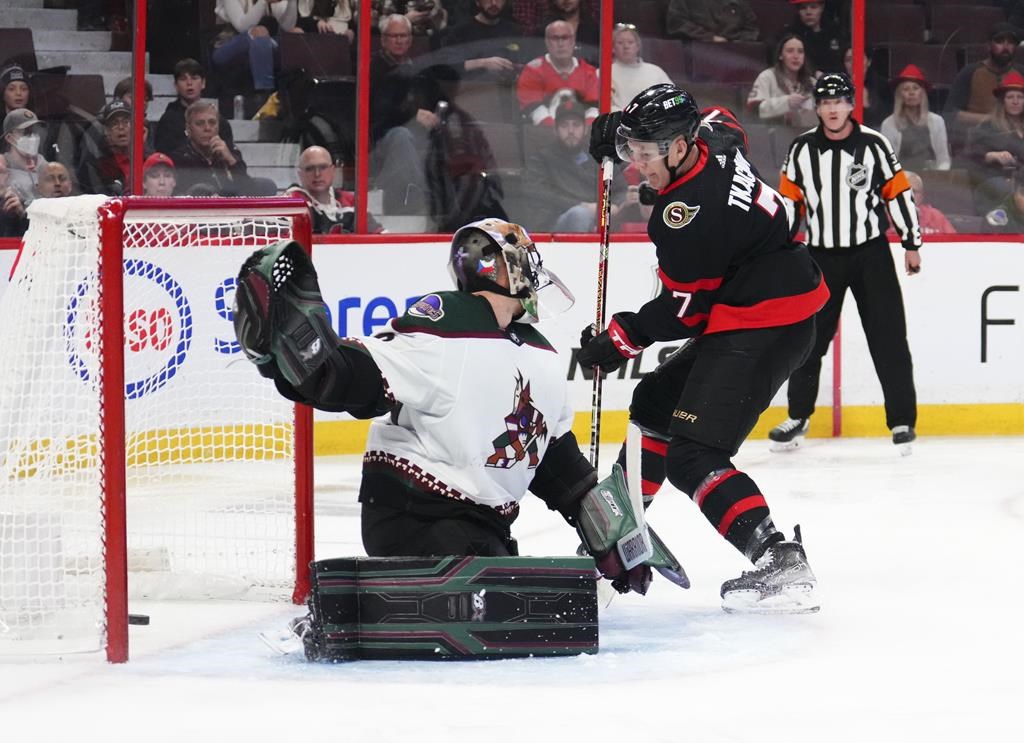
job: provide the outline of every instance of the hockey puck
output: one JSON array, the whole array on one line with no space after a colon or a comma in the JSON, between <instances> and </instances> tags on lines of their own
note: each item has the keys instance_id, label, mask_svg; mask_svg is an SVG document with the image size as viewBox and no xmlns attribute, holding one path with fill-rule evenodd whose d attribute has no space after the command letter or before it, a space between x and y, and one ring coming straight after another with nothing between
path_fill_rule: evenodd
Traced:
<instances>
[{"instance_id":1,"label":"hockey puck","mask_svg":"<svg viewBox=\"0 0 1024 743\"><path fill-rule=\"evenodd\" d=\"M150 618L148 615L134 614L128 614L128 625L150 625Z\"/></svg>"}]
</instances>

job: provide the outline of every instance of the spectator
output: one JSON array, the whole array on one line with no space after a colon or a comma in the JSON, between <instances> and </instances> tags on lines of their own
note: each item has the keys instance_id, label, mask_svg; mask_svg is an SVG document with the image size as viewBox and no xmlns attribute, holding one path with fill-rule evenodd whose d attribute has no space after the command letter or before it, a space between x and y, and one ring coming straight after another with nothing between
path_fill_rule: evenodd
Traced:
<instances>
[{"instance_id":1,"label":"spectator","mask_svg":"<svg viewBox=\"0 0 1024 743\"><path fill-rule=\"evenodd\" d=\"M259 93L270 94L275 88L274 68L277 45L275 38L279 29L290 31L296 30L297 11L296 0L217 0L215 10L217 18L224 24L214 43L211 59L215 70L223 70L247 61L251 76L253 88Z\"/></svg>"},{"instance_id":2,"label":"spectator","mask_svg":"<svg viewBox=\"0 0 1024 743\"><path fill-rule=\"evenodd\" d=\"M938 115L930 112L927 94L932 88L922 71L914 65L907 65L892 81L895 92L894 112L882 122L881 131L891 144L901 163L907 168L949 170L951 162L944 119Z\"/></svg>"},{"instance_id":3,"label":"spectator","mask_svg":"<svg viewBox=\"0 0 1024 743\"><path fill-rule=\"evenodd\" d=\"M612 66L611 107L613 111L621 110L641 91L653 85L661 83L672 83L671 79L661 67L643 61L640 55L642 44L641 38L635 26L631 24L616 24L613 31L613 52L614 60Z\"/></svg>"},{"instance_id":4,"label":"spectator","mask_svg":"<svg viewBox=\"0 0 1024 743\"><path fill-rule=\"evenodd\" d=\"M174 65L174 84L177 95L167 106L157 125L154 141L155 149L165 153L175 152L186 144L185 125L185 112L189 105L200 100L206 85L206 77L205 70L199 62L191 58L183 58ZM227 143L229 147L234 146L233 133L230 124L224 117L218 114L218 136Z\"/></svg>"},{"instance_id":5,"label":"spectator","mask_svg":"<svg viewBox=\"0 0 1024 743\"><path fill-rule=\"evenodd\" d=\"M131 139L131 107L123 101L115 100L105 106L98 116L104 127L104 139L98 153L85 156L78 174L78 180L84 192L116 196L132 193L130 157Z\"/></svg>"},{"instance_id":6,"label":"spectator","mask_svg":"<svg viewBox=\"0 0 1024 743\"><path fill-rule=\"evenodd\" d=\"M214 103L201 100L190 105L186 111L186 144L170 155L177 169L178 191L187 193L194 185L201 183L213 188L219 196L253 195L254 186L248 174L246 165L239 150L225 142L218 134L219 116Z\"/></svg>"},{"instance_id":7,"label":"spectator","mask_svg":"<svg viewBox=\"0 0 1024 743\"><path fill-rule=\"evenodd\" d=\"M154 152L145 161L143 167L144 174L143 189L143 195L152 197L168 198L172 196L177 185L176 180L175 165L172 159L162 152Z\"/></svg>"},{"instance_id":8,"label":"spectator","mask_svg":"<svg viewBox=\"0 0 1024 743\"><path fill-rule=\"evenodd\" d=\"M757 23L756 15L746 0L669 0L666 18L666 30L669 35L689 40L716 42L739 41L756 41L760 33Z\"/></svg>"},{"instance_id":9,"label":"spectator","mask_svg":"<svg viewBox=\"0 0 1024 743\"><path fill-rule=\"evenodd\" d=\"M598 173L587 152L588 130L584 116L584 105L570 99L560 104L555 115L556 141L530 154L524 176L525 190L534 204L531 210L532 219L538 230L558 232L588 232L594 230L597 222L597 193ZM612 186L612 215L616 216L622 205L613 203L626 195L620 179L615 179Z\"/></svg>"},{"instance_id":10,"label":"spectator","mask_svg":"<svg viewBox=\"0 0 1024 743\"><path fill-rule=\"evenodd\" d=\"M41 169L36 189L39 198L57 198L71 196L73 185L69 172L61 162L49 162Z\"/></svg>"},{"instance_id":11,"label":"spectator","mask_svg":"<svg viewBox=\"0 0 1024 743\"><path fill-rule=\"evenodd\" d=\"M923 182L919 175L911 171L904 171L913 192L914 198L918 213L918 219L922 235L937 234L955 234L957 231L941 211L925 201L924 186ZM898 233L890 226L886 234L887 239L891 241L899 241Z\"/></svg>"},{"instance_id":12,"label":"spectator","mask_svg":"<svg viewBox=\"0 0 1024 743\"><path fill-rule=\"evenodd\" d=\"M996 103L993 113L969 132L967 152L972 168L972 179L975 185L975 201L980 213L985 213L995 204L1004 202L1013 190L1013 180L1015 172L1024 165L1024 76L1012 69L993 91Z\"/></svg>"},{"instance_id":13,"label":"spectator","mask_svg":"<svg viewBox=\"0 0 1024 743\"><path fill-rule=\"evenodd\" d=\"M597 70L591 65L575 56L575 36L570 25L564 21L556 21L549 24L545 31L546 54L531 61L524 67L517 85L517 91L521 112L536 125L554 126L554 111L561 102L575 97L588 106L585 113L588 124L597 114L596 104L599 96L599 82Z\"/></svg>"},{"instance_id":14,"label":"spectator","mask_svg":"<svg viewBox=\"0 0 1024 743\"><path fill-rule=\"evenodd\" d=\"M972 127L979 125L994 111L996 100L992 95L1006 74L1014 70L1021 74L1024 70L1013 62L1014 52L1022 37L1016 27L1004 22L995 24L990 32L988 57L978 62L967 65L955 76L946 104L946 112L952 116L949 122L956 136L964 135Z\"/></svg>"},{"instance_id":15,"label":"spectator","mask_svg":"<svg viewBox=\"0 0 1024 743\"><path fill-rule=\"evenodd\" d=\"M355 24L355 16L353 10L356 0L298 0L297 7L297 26L307 33L331 33L345 36L352 42L355 36L353 28Z\"/></svg>"},{"instance_id":16,"label":"spectator","mask_svg":"<svg viewBox=\"0 0 1024 743\"><path fill-rule=\"evenodd\" d=\"M153 124L148 119L148 107L153 99L153 93L152 84L147 80L143 80L144 96L143 117L145 146L149 149L153 149ZM123 101L131 107L134 88L134 82L130 76L119 81L116 85L113 94L113 99Z\"/></svg>"},{"instance_id":17,"label":"spectator","mask_svg":"<svg viewBox=\"0 0 1024 743\"><path fill-rule=\"evenodd\" d=\"M440 125L440 118L434 111L422 84L423 80L412 74L412 61L409 56L412 40L412 23L406 16L396 13L380 20L381 48L371 59L370 79L373 92L371 123L374 147L371 157L370 169L375 187L383 190L384 211L389 214L422 214L426 213L428 187L426 182L425 163L430 133Z\"/></svg>"},{"instance_id":18,"label":"spectator","mask_svg":"<svg viewBox=\"0 0 1024 743\"><path fill-rule=\"evenodd\" d=\"M580 56L595 65L599 64L600 29L593 14L582 7L582 0L548 0L548 8L540 28L546 29L551 22L558 21L565 21L572 29L577 43L581 48Z\"/></svg>"},{"instance_id":19,"label":"spectator","mask_svg":"<svg viewBox=\"0 0 1024 743\"><path fill-rule=\"evenodd\" d=\"M15 64L5 67L0 73L0 88L3 92L4 116L14 110L27 108L30 95L30 88L27 75L20 65Z\"/></svg>"},{"instance_id":20,"label":"spectator","mask_svg":"<svg viewBox=\"0 0 1024 743\"><path fill-rule=\"evenodd\" d=\"M408 19L414 35L428 37L436 46L441 34L447 27L447 13L444 8L441 0L371 0L372 4L371 20L379 26L386 19L394 15L402 15Z\"/></svg>"},{"instance_id":21,"label":"spectator","mask_svg":"<svg viewBox=\"0 0 1024 743\"><path fill-rule=\"evenodd\" d=\"M870 54L866 48L864 60L864 84L861 89L863 108L862 123L877 130L881 125L882 121L892 112L892 101L890 97L890 90L882 76L876 73L873 67ZM853 76L853 56L852 47L848 46L844 49L843 62L846 73L852 80Z\"/></svg>"},{"instance_id":22,"label":"spectator","mask_svg":"<svg viewBox=\"0 0 1024 743\"><path fill-rule=\"evenodd\" d=\"M25 206L17 191L10 187L10 174L5 155L0 155L0 238L7 237L21 237L27 229L28 223L25 211Z\"/></svg>"},{"instance_id":23,"label":"spectator","mask_svg":"<svg viewBox=\"0 0 1024 743\"><path fill-rule=\"evenodd\" d=\"M325 148L318 146L311 146L301 153L297 168L299 184L293 184L285 191L290 195L302 196L308 204L312 221L313 232L317 234L350 233L355 231L355 198L353 192L339 189L334 187L336 168L330 154ZM384 231L371 216L368 221L369 232L379 233Z\"/></svg>"},{"instance_id":24,"label":"spectator","mask_svg":"<svg viewBox=\"0 0 1024 743\"><path fill-rule=\"evenodd\" d=\"M464 23L449 30L444 39L444 44L449 50L448 59L461 68L465 79L487 80L504 84L514 83L520 56L522 30L516 23L508 18L506 12L507 0L474 0L474 6L478 11Z\"/></svg>"},{"instance_id":25,"label":"spectator","mask_svg":"<svg viewBox=\"0 0 1024 743\"><path fill-rule=\"evenodd\" d=\"M771 123L783 123L790 126L805 128L816 126L817 120L812 94L816 76L806 59L803 42L799 35L792 33L785 33L776 46L776 61L773 67L764 70L758 75L748 96L747 105L749 109L756 109L760 120Z\"/></svg>"},{"instance_id":26,"label":"spectator","mask_svg":"<svg viewBox=\"0 0 1024 743\"><path fill-rule=\"evenodd\" d=\"M790 0L790 4L796 6L796 18L784 31L798 34L804 42L805 52L811 67L820 72L841 72L843 68L843 50L848 42L848 33L829 16L824 14L825 4L819 0Z\"/></svg>"},{"instance_id":27,"label":"spectator","mask_svg":"<svg viewBox=\"0 0 1024 743\"><path fill-rule=\"evenodd\" d=\"M42 168L47 162L38 152L45 133L45 124L39 120L33 112L27 109L17 109L6 114L3 123L3 134L10 185L17 193L23 204L27 205L34 199L36 183Z\"/></svg>"},{"instance_id":28,"label":"spectator","mask_svg":"<svg viewBox=\"0 0 1024 743\"><path fill-rule=\"evenodd\" d=\"M986 206L984 213L984 221L987 226L987 231L1016 234L1024 233L1024 176L1021 171L1017 171L1013 180L1013 187L1010 193L1002 202L992 203Z\"/></svg>"}]
</instances>

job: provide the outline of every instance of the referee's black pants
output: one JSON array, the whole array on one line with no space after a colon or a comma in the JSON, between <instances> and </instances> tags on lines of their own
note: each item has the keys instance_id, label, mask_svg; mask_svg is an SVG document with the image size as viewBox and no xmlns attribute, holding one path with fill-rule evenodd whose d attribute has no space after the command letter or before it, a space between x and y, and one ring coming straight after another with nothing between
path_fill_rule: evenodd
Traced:
<instances>
[{"instance_id":1,"label":"referee's black pants","mask_svg":"<svg viewBox=\"0 0 1024 743\"><path fill-rule=\"evenodd\" d=\"M912 361L907 339L905 312L891 250L886 239L880 238L851 249L809 249L821 269L832 296L816 316L817 333L813 349L806 363L795 371L789 380L788 393L788 409L790 418L808 418L814 411L818 391L822 360L837 329L847 287L851 290L855 299L869 349L883 393L887 425L890 429L899 425L915 426L917 413Z\"/></svg>"}]
</instances>

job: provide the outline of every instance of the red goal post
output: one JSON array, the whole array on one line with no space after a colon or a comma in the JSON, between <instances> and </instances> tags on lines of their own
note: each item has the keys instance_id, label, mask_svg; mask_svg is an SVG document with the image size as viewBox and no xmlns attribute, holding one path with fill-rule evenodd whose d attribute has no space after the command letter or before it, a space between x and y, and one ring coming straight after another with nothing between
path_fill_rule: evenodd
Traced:
<instances>
[{"instance_id":1,"label":"red goal post","mask_svg":"<svg viewBox=\"0 0 1024 743\"><path fill-rule=\"evenodd\" d=\"M0 656L104 650L112 663L128 660L128 598L242 598L303 600L308 590L308 564L313 558L312 410L289 403L242 357L233 333L230 307L239 266L253 250L280 239L293 239L311 250L309 210L301 199L114 199L83 197L38 200L30 206L30 228L0 304L0 342L6 347L0 387Z\"/></svg>"}]
</instances>

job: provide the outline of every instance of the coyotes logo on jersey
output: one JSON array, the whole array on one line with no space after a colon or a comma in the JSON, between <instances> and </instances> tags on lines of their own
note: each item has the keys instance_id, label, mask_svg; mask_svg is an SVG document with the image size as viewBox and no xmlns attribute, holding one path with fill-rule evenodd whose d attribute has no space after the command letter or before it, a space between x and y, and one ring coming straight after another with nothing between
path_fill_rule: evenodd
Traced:
<instances>
[{"instance_id":1,"label":"coyotes logo on jersey","mask_svg":"<svg viewBox=\"0 0 1024 743\"><path fill-rule=\"evenodd\" d=\"M543 414L534 407L530 389L529 381L524 380L522 374L517 370L514 407L512 413L504 418L506 431L493 440L494 452L487 460L485 466L505 469L509 469L528 457L528 468L535 468L539 463L538 442L548 436L548 429Z\"/></svg>"}]
</instances>

